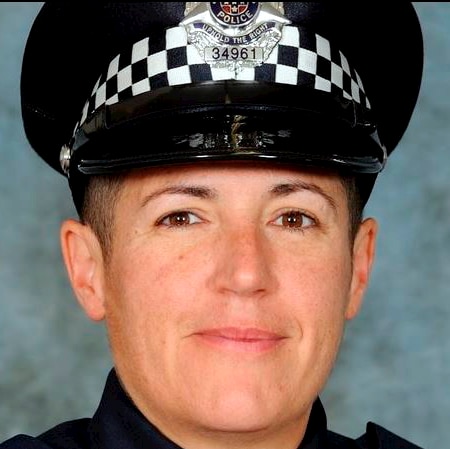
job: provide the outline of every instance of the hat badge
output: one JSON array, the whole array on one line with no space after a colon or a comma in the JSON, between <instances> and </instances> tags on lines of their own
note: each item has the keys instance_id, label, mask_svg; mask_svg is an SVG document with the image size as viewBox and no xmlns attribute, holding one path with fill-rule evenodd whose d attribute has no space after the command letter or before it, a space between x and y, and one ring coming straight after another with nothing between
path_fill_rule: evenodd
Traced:
<instances>
[{"instance_id":1,"label":"hat badge","mask_svg":"<svg viewBox=\"0 0 450 449\"><path fill-rule=\"evenodd\" d=\"M245 68L252 68L260 65L267 60L272 51L281 39L283 26L291 22L283 15L283 3L277 2L186 2L185 17L180 24L185 27L189 43L195 46L203 60L214 68L226 68L237 73Z\"/></svg>"},{"instance_id":2,"label":"hat badge","mask_svg":"<svg viewBox=\"0 0 450 449\"><path fill-rule=\"evenodd\" d=\"M260 8L260 3L256 2L212 2L208 3L211 14L222 26L229 27L241 27L247 25L254 19Z\"/></svg>"}]
</instances>

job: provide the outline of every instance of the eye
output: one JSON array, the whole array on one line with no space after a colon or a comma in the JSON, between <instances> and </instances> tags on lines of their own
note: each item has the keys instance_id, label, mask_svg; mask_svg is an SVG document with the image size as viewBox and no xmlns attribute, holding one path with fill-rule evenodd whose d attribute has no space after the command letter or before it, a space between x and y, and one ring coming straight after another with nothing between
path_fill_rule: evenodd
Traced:
<instances>
[{"instance_id":1,"label":"eye","mask_svg":"<svg viewBox=\"0 0 450 449\"><path fill-rule=\"evenodd\" d=\"M202 222L199 217L193 213L188 211L177 211L164 216L158 220L156 224L169 227L181 227L190 225Z\"/></svg>"},{"instance_id":2,"label":"eye","mask_svg":"<svg viewBox=\"0 0 450 449\"><path fill-rule=\"evenodd\" d=\"M295 230L301 230L313 226L317 223L314 219L302 212L297 210L292 210L282 214L275 220L272 222L276 225Z\"/></svg>"}]
</instances>

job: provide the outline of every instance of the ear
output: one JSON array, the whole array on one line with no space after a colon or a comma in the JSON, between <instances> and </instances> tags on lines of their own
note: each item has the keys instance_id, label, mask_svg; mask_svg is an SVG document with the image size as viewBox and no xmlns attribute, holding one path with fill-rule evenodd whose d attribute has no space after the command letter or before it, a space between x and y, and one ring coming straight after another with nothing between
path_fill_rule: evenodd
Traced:
<instances>
[{"instance_id":1,"label":"ear","mask_svg":"<svg viewBox=\"0 0 450 449\"><path fill-rule=\"evenodd\" d=\"M347 306L345 317L349 320L355 317L360 310L365 292L367 288L374 259L375 255L376 238L378 227L377 222L372 218L368 218L362 222L357 233L353 246L353 268L349 302Z\"/></svg>"},{"instance_id":2,"label":"ear","mask_svg":"<svg viewBox=\"0 0 450 449\"><path fill-rule=\"evenodd\" d=\"M60 238L63 257L71 284L76 297L79 303L88 317L95 321L99 321L103 319L105 314L104 293L104 266L102 250L99 242L95 234L90 227L75 220L67 220L62 223L60 234Z\"/></svg>"}]
</instances>

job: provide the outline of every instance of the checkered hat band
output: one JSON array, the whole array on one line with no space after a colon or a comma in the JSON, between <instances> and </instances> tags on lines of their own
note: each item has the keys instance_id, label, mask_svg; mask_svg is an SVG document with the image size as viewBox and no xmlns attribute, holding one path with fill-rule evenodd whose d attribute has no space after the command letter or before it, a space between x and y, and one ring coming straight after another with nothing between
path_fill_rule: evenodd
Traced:
<instances>
[{"instance_id":1,"label":"checkered hat band","mask_svg":"<svg viewBox=\"0 0 450 449\"><path fill-rule=\"evenodd\" d=\"M315 33L293 26L285 26L279 44L274 48L266 61L260 66L234 71L227 68L216 68L205 62L196 48L188 43L186 31L182 26L166 29L165 41L161 43L151 42L149 38L144 38L132 46L131 52L119 54L111 61L107 70L98 80L82 112L82 117L76 126L75 132L94 111L103 106L117 103L138 95L164 87L182 85L206 81L235 80L250 80L304 86L337 95L360 104L363 108L370 109L370 104L359 76L339 49L333 48L328 40Z\"/></svg>"}]
</instances>

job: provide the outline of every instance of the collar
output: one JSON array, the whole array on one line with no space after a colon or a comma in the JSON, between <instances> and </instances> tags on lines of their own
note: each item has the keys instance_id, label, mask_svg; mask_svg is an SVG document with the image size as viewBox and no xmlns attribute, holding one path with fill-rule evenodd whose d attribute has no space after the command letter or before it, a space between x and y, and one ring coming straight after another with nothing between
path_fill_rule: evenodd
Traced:
<instances>
[{"instance_id":1,"label":"collar","mask_svg":"<svg viewBox=\"0 0 450 449\"><path fill-rule=\"evenodd\" d=\"M93 449L175 449L182 449L163 435L156 427L152 425L136 407L125 392L116 374L115 370L111 370L108 376L102 398L98 408L92 419L88 430ZM324 449L329 446L326 444L327 434L327 425L325 411L319 398L313 405L307 428L303 440L298 449Z\"/></svg>"}]
</instances>

